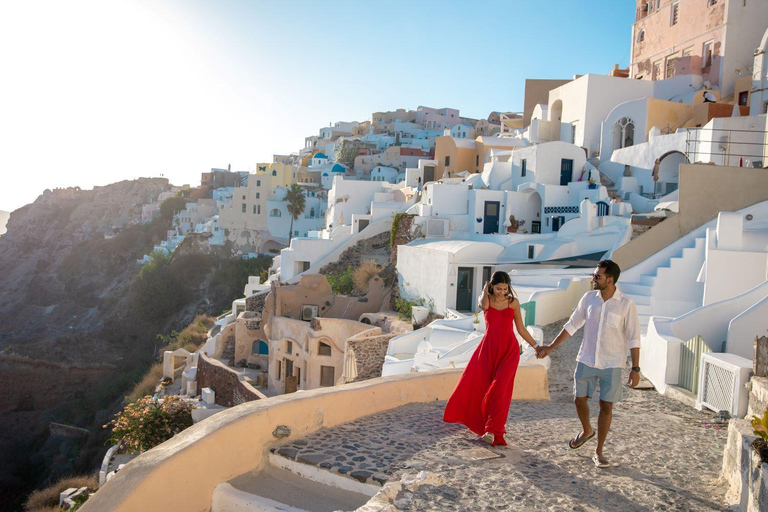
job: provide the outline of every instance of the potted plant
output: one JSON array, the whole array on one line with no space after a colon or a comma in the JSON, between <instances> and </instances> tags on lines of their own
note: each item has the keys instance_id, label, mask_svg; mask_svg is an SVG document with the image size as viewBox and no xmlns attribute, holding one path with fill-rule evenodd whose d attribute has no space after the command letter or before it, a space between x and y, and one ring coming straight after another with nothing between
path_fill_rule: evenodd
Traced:
<instances>
[{"instance_id":1,"label":"potted plant","mask_svg":"<svg viewBox=\"0 0 768 512\"><path fill-rule=\"evenodd\" d=\"M595 179L591 177L590 177L588 181L588 188L591 189L595 189L597 188L597 184Z\"/></svg>"},{"instance_id":2,"label":"potted plant","mask_svg":"<svg viewBox=\"0 0 768 512\"><path fill-rule=\"evenodd\" d=\"M768 408L767 408L762 417L754 415L751 421L751 426L752 424L754 434L759 437L752 442L752 446L759 455L764 463L768 463Z\"/></svg>"}]
</instances>

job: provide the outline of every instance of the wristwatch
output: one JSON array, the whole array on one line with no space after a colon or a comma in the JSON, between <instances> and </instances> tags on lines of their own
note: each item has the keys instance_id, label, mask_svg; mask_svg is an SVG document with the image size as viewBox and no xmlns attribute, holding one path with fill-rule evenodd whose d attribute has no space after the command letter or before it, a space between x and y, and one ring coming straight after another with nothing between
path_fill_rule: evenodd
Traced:
<instances>
[{"instance_id":1,"label":"wristwatch","mask_svg":"<svg viewBox=\"0 0 768 512\"><path fill-rule=\"evenodd\" d=\"M631 366L631 371L634 371L639 373L641 370L639 366L633 366L632 368Z\"/></svg>"}]
</instances>

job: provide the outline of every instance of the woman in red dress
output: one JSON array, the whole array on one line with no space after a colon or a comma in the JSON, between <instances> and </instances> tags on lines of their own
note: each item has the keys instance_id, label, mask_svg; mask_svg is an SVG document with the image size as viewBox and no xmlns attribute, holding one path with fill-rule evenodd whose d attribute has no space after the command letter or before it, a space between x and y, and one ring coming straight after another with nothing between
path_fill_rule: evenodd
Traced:
<instances>
[{"instance_id":1,"label":"woman in red dress","mask_svg":"<svg viewBox=\"0 0 768 512\"><path fill-rule=\"evenodd\" d=\"M477 305L483 310L486 324L486 331L463 373L446 406L444 417L445 422L464 424L484 441L494 445L506 445L504 438L506 422L513 392L514 380L520 357L520 346L513 330L513 321L523 339L535 349L537 344L523 324L519 301L513 296L509 274L497 270L485 287Z\"/></svg>"}]
</instances>

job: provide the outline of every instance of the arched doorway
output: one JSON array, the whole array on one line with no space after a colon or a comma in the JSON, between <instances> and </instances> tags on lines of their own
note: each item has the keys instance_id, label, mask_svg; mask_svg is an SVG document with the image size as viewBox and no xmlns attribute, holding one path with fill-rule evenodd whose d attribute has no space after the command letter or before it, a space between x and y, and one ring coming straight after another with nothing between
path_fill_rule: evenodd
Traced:
<instances>
[{"instance_id":1,"label":"arched doorway","mask_svg":"<svg viewBox=\"0 0 768 512\"><path fill-rule=\"evenodd\" d=\"M543 208L542 207L542 198L538 191L530 189L524 191L528 196L525 202L524 209L518 221L524 221L524 224L521 224L518 233L542 233L542 228L541 224Z\"/></svg>"},{"instance_id":2,"label":"arched doorway","mask_svg":"<svg viewBox=\"0 0 768 512\"><path fill-rule=\"evenodd\" d=\"M602 201L598 201L596 204L597 208L597 215L598 217L607 216L609 212L609 206L606 202Z\"/></svg>"},{"instance_id":3,"label":"arched doorway","mask_svg":"<svg viewBox=\"0 0 768 512\"><path fill-rule=\"evenodd\" d=\"M684 153L677 151L670 151L658 159L657 163L654 167L653 178L655 182L654 189L654 195L661 196L671 193L679 187L679 164L690 163L687 157Z\"/></svg>"}]
</instances>

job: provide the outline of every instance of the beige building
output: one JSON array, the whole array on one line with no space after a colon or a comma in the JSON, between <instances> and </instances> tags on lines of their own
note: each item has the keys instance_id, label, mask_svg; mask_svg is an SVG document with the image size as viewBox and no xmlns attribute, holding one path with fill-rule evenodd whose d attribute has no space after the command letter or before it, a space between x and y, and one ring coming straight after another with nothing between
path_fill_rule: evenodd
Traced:
<instances>
[{"instance_id":1,"label":"beige building","mask_svg":"<svg viewBox=\"0 0 768 512\"><path fill-rule=\"evenodd\" d=\"M372 124L375 129L387 124L393 123L397 120L401 122L413 122L416 120L417 112L413 110L398 109L394 111L378 112L372 113Z\"/></svg>"},{"instance_id":2,"label":"beige building","mask_svg":"<svg viewBox=\"0 0 768 512\"><path fill-rule=\"evenodd\" d=\"M754 51L759 45L765 30L768 17L768 1L758 0L636 0L636 21L633 25L630 73L631 78L646 80L660 80L682 75L700 75L715 88L719 88L722 98L727 99L734 94L735 82L739 76L750 74Z\"/></svg>"},{"instance_id":3,"label":"beige building","mask_svg":"<svg viewBox=\"0 0 768 512\"><path fill-rule=\"evenodd\" d=\"M227 230L248 231L262 231L267 229L267 220L266 213L268 197L272 188L271 182L272 176L267 174L250 174L248 178L247 186L235 188L232 198L227 203L219 212L219 227Z\"/></svg>"},{"instance_id":4,"label":"beige building","mask_svg":"<svg viewBox=\"0 0 768 512\"><path fill-rule=\"evenodd\" d=\"M549 92L554 89L563 85L571 81L571 80L541 79L526 79L525 83L524 98L524 108L522 120L523 127L529 126L531 121L532 115L535 107L540 104L547 104L549 99Z\"/></svg>"},{"instance_id":5,"label":"beige building","mask_svg":"<svg viewBox=\"0 0 768 512\"><path fill-rule=\"evenodd\" d=\"M262 311L249 310L238 316L236 334L234 360L268 369L268 389L278 394L333 385L343 376L346 340L352 337L381 335L381 329L358 321L364 313L374 313L380 310L389 291L380 277L372 278L365 297L351 297L334 294L325 275L301 275L299 283L275 288L265 297Z\"/></svg>"}]
</instances>

